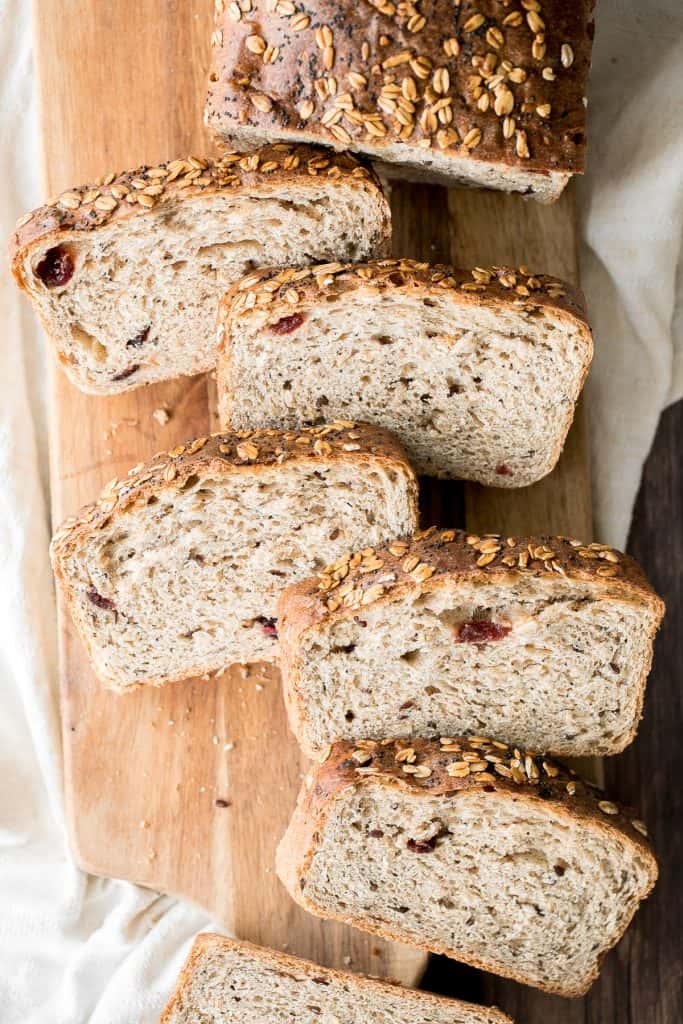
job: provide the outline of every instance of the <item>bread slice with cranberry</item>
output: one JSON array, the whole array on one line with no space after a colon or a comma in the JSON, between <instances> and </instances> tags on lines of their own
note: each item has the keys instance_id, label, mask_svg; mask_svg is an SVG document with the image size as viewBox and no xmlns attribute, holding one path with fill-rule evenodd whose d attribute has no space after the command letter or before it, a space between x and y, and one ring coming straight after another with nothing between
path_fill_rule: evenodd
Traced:
<instances>
[{"instance_id":1,"label":"bread slice with cranberry","mask_svg":"<svg viewBox=\"0 0 683 1024\"><path fill-rule=\"evenodd\" d=\"M277 654L276 602L286 583L305 577L351 549L379 544L395 534L409 534L416 526L417 482L397 442L383 430L345 422L291 432L270 431L206 436L159 455L121 481L112 480L99 499L61 527L51 543L54 572L98 676L108 687L123 690L137 684L159 684L207 673L235 663L274 659Z\"/></svg>"},{"instance_id":2,"label":"bread slice with cranberry","mask_svg":"<svg viewBox=\"0 0 683 1024\"><path fill-rule=\"evenodd\" d=\"M197 937L181 974L175 991L161 1018L160 1024L309 1024L434 1024L512 1024L511 1019L500 1011L407 988L348 972L337 971L290 955L212 934L202 934Z\"/></svg>"},{"instance_id":3,"label":"bread slice with cranberry","mask_svg":"<svg viewBox=\"0 0 683 1024\"><path fill-rule=\"evenodd\" d=\"M615 754L632 740L641 715L654 638L665 608L633 559L606 546L557 537L504 538L497 535L476 536L453 530L428 532L338 561L317 576L285 589L278 608L282 674L291 727L308 756L317 757L335 740L484 733L512 743L567 756Z\"/></svg>"},{"instance_id":4,"label":"bread slice with cranberry","mask_svg":"<svg viewBox=\"0 0 683 1024\"><path fill-rule=\"evenodd\" d=\"M520 268L479 268L469 271L406 260L382 260L358 266L341 264L255 273L233 287L220 307L218 383L222 424L234 428L281 427L339 417L375 422L393 431L402 441L417 472L438 477L470 479L492 486L517 487L529 485L551 471L559 458L592 356L592 340L581 293L564 282Z\"/></svg>"},{"instance_id":5,"label":"bread slice with cranberry","mask_svg":"<svg viewBox=\"0 0 683 1024\"><path fill-rule=\"evenodd\" d=\"M389 207L374 174L349 155L327 153L308 146L275 145L251 154L228 153L215 160L192 157L109 175L95 183L68 190L20 221L9 250L17 284L27 293L71 381L84 392L112 394L154 382L213 369L216 360L215 317L218 301L229 285L254 267L303 264L334 259L357 260L385 254L390 234Z\"/></svg>"},{"instance_id":6,"label":"bread slice with cranberry","mask_svg":"<svg viewBox=\"0 0 683 1024\"><path fill-rule=\"evenodd\" d=\"M597 977L602 956L617 942L657 878L657 866L642 822L555 762L483 737L435 740L339 743L305 782L293 817L277 852L277 872L295 901L319 917L336 919L387 938L430 950L565 997L582 995Z\"/></svg>"}]
</instances>

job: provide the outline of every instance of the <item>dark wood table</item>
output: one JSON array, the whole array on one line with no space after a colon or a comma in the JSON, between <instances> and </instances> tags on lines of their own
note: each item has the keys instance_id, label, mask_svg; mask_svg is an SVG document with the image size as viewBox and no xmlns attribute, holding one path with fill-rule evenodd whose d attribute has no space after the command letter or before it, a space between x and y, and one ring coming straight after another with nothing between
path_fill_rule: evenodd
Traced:
<instances>
[{"instance_id":1,"label":"dark wood table","mask_svg":"<svg viewBox=\"0 0 683 1024\"><path fill-rule=\"evenodd\" d=\"M611 795L640 809L652 835L660 865L660 878L652 895L641 908L622 942L605 959L601 976L584 999L567 1000L538 993L526 987L485 975L443 958L432 958L423 984L427 989L484 1002L495 1002L514 1017L518 1024L681 1024L683 1019L683 762L683 542L683 401L664 412L643 476L627 550L641 562L654 586L667 603L667 615L656 642L654 666L648 685L644 716L636 740L623 754L605 761L606 788Z\"/></svg>"}]
</instances>

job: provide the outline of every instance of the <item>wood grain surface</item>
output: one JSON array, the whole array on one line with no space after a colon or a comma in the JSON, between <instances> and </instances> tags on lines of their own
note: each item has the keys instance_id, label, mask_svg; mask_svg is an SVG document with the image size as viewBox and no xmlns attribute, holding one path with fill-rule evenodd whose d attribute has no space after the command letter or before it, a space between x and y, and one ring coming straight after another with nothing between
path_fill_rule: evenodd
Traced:
<instances>
[{"instance_id":1,"label":"wood grain surface","mask_svg":"<svg viewBox=\"0 0 683 1024\"><path fill-rule=\"evenodd\" d=\"M289 900L272 871L274 848L286 824L305 766L286 727L276 672L257 667L230 670L217 680L197 680L120 697L98 688L63 609L61 615L62 706L68 812L72 847L79 866L98 874L125 878L196 901L239 936L295 952L323 962L414 981L422 969L422 955L307 916ZM115 169L211 149L201 123L212 5L209 0L122 0L114 5L77 0L42 0L34 6L48 193L52 193ZM106 481L160 449L167 449L215 426L213 384L203 376L110 398L93 398L81 394L52 368L51 467L54 523L93 498ZM572 192L552 207L542 207L514 197L394 183L395 253L422 259L446 259L466 265L495 262L524 262L535 270L576 278L576 244ZM583 417L580 412L558 469L539 485L517 492L424 481L422 505L425 521L506 532L561 532L590 537L590 496ZM576 1015L534 1015L533 993L525 1015L526 990L519 990L519 1021L574 1022ZM163 427L151 415L158 407L169 410L170 421Z\"/></svg>"}]
</instances>

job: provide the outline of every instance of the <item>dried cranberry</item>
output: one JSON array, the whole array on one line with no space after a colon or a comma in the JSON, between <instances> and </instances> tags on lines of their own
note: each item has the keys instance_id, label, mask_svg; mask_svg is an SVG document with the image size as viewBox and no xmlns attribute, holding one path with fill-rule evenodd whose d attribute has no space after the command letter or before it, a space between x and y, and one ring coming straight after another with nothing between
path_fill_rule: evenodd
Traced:
<instances>
[{"instance_id":1,"label":"dried cranberry","mask_svg":"<svg viewBox=\"0 0 683 1024\"><path fill-rule=\"evenodd\" d=\"M93 605L101 609L111 611L115 610L115 605L112 600L102 595L93 588L89 588L86 595Z\"/></svg>"},{"instance_id":2,"label":"dried cranberry","mask_svg":"<svg viewBox=\"0 0 683 1024\"><path fill-rule=\"evenodd\" d=\"M148 326L131 339L126 342L126 347L131 348L140 348L146 341L150 331L150 326Z\"/></svg>"},{"instance_id":3,"label":"dried cranberry","mask_svg":"<svg viewBox=\"0 0 683 1024\"><path fill-rule=\"evenodd\" d=\"M111 381L116 382L123 381L140 369L140 364L134 364L113 377Z\"/></svg>"},{"instance_id":4,"label":"dried cranberry","mask_svg":"<svg viewBox=\"0 0 683 1024\"><path fill-rule=\"evenodd\" d=\"M384 836L384 832L380 829L374 828L369 831L369 836L375 838L381 838Z\"/></svg>"},{"instance_id":5,"label":"dried cranberry","mask_svg":"<svg viewBox=\"0 0 683 1024\"><path fill-rule=\"evenodd\" d=\"M476 619L462 623L456 632L456 638L458 642L469 643L485 643L502 639L511 632L511 626L497 623L483 619Z\"/></svg>"},{"instance_id":6,"label":"dried cranberry","mask_svg":"<svg viewBox=\"0 0 683 1024\"><path fill-rule=\"evenodd\" d=\"M408 839L407 847L410 851L422 854L432 852L436 846L437 836L435 835L429 839L423 840Z\"/></svg>"},{"instance_id":7,"label":"dried cranberry","mask_svg":"<svg viewBox=\"0 0 683 1024\"><path fill-rule=\"evenodd\" d=\"M305 320L301 314L296 313L290 315L284 316L275 323L270 326L271 331L278 335L285 335L291 333L300 327Z\"/></svg>"},{"instance_id":8,"label":"dried cranberry","mask_svg":"<svg viewBox=\"0 0 683 1024\"><path fill-rule=\"evenodd\" d=\"M513 471L506 463L502 463L497 465L495 470L496 474L503 476L513 476Z\"/></svg>"},{"instance_id":9,"label":"dried cranberry","mask_svg":"<svg viewBox=\"0 0 683 1024\"><path fill-rule=\"evenodd\" d=\"M35 269L35 273L48 288L60 287L66 285L73 275L74 269L74 262L69 252L63 248L58 246L48 250L44 257Z\"/></svg>"},{"instance_id":10,"label":"dried cranberry","mask_svg":"<svg viewBox=\"0 0 683 1024\"><path fill-rule=\"evenodd\" d=\"M392 272L389 276L389 281L396 286L400 286L404 284L404 279L401 273L397 272Z\"/></svg>"},{"instance_id":11,"label":"dried cranberry","mask_svg":"<svg viewBox=\"0 0 683 1024\"><path fill-rule=\"evenodd\" d=\"M278 635L276 626L277 620L276 618L269 618L262 616L258 616L256 621L261 624L262 631L264 635L277 638Z\"/></svg>"}]
</instances>

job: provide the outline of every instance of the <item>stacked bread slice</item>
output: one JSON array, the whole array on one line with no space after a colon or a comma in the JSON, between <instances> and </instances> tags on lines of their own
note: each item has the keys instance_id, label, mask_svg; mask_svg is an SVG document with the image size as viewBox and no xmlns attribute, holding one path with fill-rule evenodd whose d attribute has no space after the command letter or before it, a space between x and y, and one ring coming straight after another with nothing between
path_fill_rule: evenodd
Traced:
<instances>
[{"instance_id":1,"label":"stacked bread slice","mask_svg":"<svg viewBox=\"0 0 683 1024\"><path fill-rule=\"evenodd\" d=\"M304 786L294 815L278 851L278 873L295 900L318 916L339 919L374 933L434 951L560 995L578 996L595 980L602 956L621 936L638 906L656 881L657 867L641 821L550 759L481 737L451 737L440 740L367 742L335 745Z\"/></svg>"},{"instance_id":2,"label":"stacked bread slice","mask_svg":"<svg viewBox=\"0 0 683 1024\"><path fill-rule=\"evenodd\" d=\"M79 389L94 394L114 394L151 383L210 370L216 362L216 343L213 328L218 301L229 285L253 268L343 259L358 260L386 254L390 236L390 209L374 173L348 154L328 154L307 146L274 145L251 154L226 153L217 159L188 158L109 175L95 183L70 189L21 220L9 246L14 279L29 296L68 376Z\"/></svg>"},{"instance_id":3,"label":"stacked bread slice","mask_svg":"<svg viewBox=\"0 0 683 1024\"><path fill-rule=\"evenodd\" d=\"M592 340L582 294L567 282L520 267L497 267L462 270L449 266L388 259L361 264L332 264L253 273L236 284L220 304L218 383L222 422L235 428L282 427L340 417L378 423L395 433L402 441L417 472L432 476L475 480L488 486L517 487L529 485L550 472L559 458L592 357Z\"/></svg>"},{"instance_id":4,"label":"stacked bread slice","mask_svg":"<svg viewBox=\"0 0 683 1024\"><path fill-rule=\"evenodd\" d=\"M645 685L652 658L652 644L664 607L633 559L604 545L557 537L508 538L432 529L364 553L361 560L342 558L316 577L287 588L281 596L278 615L284 690L291 726L306 754L317 759L333 741L484 733L509 743L571 757L619 753L633 738L642 710Z\"/></svg>"},{"instance_id":5,"label":"stacked bread slice","mask_svg":"<svg viewBox=\"0 0 683 1024\"><path fill-rule=\"evenodd\" d=\"M285 584L324 567L326 561L366 543L374 544L415 530L417 490L414 476L397 441L380 429L343 422L291 432L265 431L216 434L160 454L105 490L97 502L63 525L52 541L54 571L99 678L109 687L121 690L145 683L154 685L220 670L232 663L272 660L277 654L276 602Z\"/></svg>"}]
</instances>

